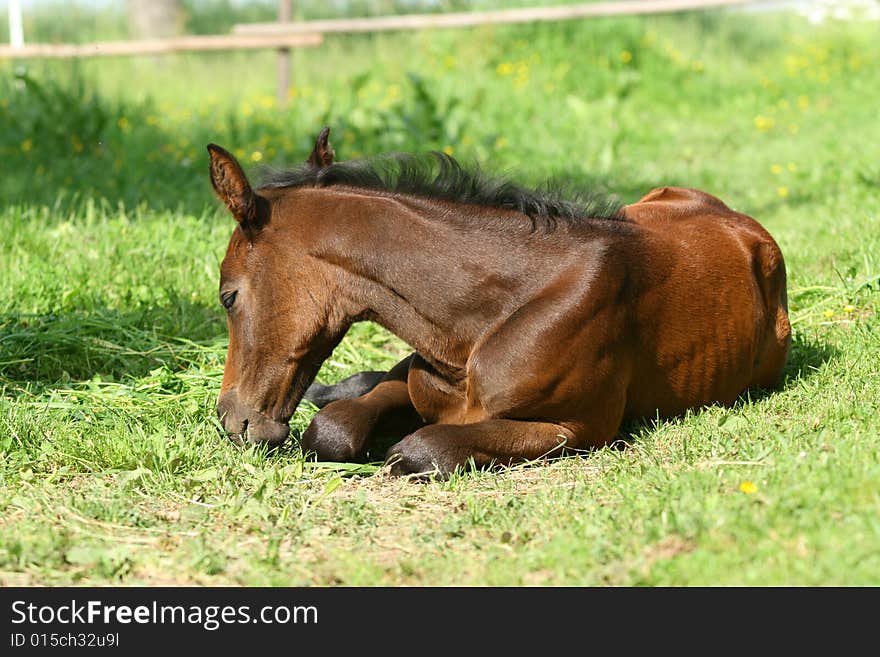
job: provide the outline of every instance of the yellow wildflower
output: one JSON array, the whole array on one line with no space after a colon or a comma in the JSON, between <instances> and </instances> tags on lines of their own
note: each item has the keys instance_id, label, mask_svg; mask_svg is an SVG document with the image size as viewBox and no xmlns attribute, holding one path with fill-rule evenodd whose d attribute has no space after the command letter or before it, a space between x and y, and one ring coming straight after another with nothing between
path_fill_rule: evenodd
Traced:
<instances>
[{"instance_id":1,"label":"yellow wildflower","mask_svg":"<svg viewBox=\"0 0 880 657\"><path fill-rule=\"evenodd\" d=\"M782 173L783 169L781 165L777 164L773 164L771 167L771 172L776 175L778 175Z\"/></svg>"},{"instance_id":2,"label":"yellow wildflower","mask_svg":"<svg viewBox=\"0 0 880 657\"><path fill-rule=\"evenodd\" d=\"M757 485L747 479L746 481L741 482L738 488L742 492L750 495L756 493L758 489Z\"/></svg>"},{"instance_id":3,"label":"yellow wildflower","mask_svg":"<svg viewBox=\"0 0 880 657\"><path fill-rule=\"evenodd\" d=\"M632 53L624 49L620 54L620 61L625 64L626 64L632 61L633 57Z\"/></svg>"},{"instance_id":4,"label":"yellow wildflower","mask_svg":"<svg viewBox=\"0 0 880 657\"><path fill-rule=\"evenodd\" d=\"M787 186L780 186L777 190L778 195L782 198L786 198L789 194L789 190Z\"/></svg>"},{"instance_id":5,"label":"yellow wildflower","mask_svg":"<svg viewBox=\"0 0 880 657\"><path fill-rule=\"evenodd\" d=\"M760 115L754 118L754 124L756 128L762 131L766 131L771 129L775 124L775 120L771 117L767 117Z\"/></svg>"}]
</instances>

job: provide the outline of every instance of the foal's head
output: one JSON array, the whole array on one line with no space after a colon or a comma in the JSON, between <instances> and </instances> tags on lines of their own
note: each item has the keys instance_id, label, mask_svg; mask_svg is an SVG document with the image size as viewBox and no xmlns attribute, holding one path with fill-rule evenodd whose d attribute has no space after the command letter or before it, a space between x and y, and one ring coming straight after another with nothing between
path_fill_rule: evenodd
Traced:
<instances>
[{"instance_id":1,"label":"foal's head","mask_svg":"<svg viewBox=\"0 0 880 657\"><path fill-rule=\"evenodd\" d=\"M276 190L253 191L239 163L227 150L209 144L211 180L215 190L237 222L220 269L219 301L227 311L229 346L217 411L224 428L234 440L277 445L284 441L289 431L288 422L304 392L322 363L348 328L329 316L330 301L322 271L309 256L296 235L297 219L285 206L283 193ZM328 143L329 129L324 128L306 164L316 167L330 166L334 155Z\"/></svg>"}]
</instances>

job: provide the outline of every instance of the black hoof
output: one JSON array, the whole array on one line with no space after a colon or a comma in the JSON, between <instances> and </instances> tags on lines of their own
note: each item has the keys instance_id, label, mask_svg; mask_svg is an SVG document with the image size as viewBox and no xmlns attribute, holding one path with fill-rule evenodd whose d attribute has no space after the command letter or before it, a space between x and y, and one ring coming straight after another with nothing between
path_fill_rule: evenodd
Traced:
<instances>
[{"instance_id":1,"label":"black hoof","mask_svg":"<svg viewBox=\"0 0 880 657\"><path fill-rule=\"evenodd\" d=\"M357 435L349 423L323 411L316 415L302 436L301 445L303 453L313 452L316 456L318 461L346 462L361 462L364 457L363 451L365 440Z\"/></svg>"},{"instance_id":2,"label":"black hoof","mask_svg":"<svg viewBox=\"0 0 880 657\"><path fill-rule=\"evenodd\" d=\"M414 476L419 479L447 479L458 466L457 463L428 448L416 438L408 438L394 445L387 453L385 462L392 476Z\"/></svg>"}]
</instances>

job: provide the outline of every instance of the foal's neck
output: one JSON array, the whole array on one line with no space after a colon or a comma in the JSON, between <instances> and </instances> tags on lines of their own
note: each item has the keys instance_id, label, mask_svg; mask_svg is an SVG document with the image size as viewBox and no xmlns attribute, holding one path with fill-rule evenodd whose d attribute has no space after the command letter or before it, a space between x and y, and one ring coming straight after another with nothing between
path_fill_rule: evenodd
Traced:
<instances>
[{"instance_id":1,"label":"foal's neck","mask_svg":"<svg viewBox=\"0 0 880 657\"><path fill-rule=\"evenodd\" d=\"M531 298L558 276L558 271L573 264L571 244L559 233L530 232L528 219L511 211L414 198L398 197L355 190L306 190L320 220L312 222L313 238L309 246L310 254L332 267L339 294L352 320L365 319L376 321L409 344L426 359L450 376L463 375L467 359L475 341Z\"/></svg>"}]
</instances>

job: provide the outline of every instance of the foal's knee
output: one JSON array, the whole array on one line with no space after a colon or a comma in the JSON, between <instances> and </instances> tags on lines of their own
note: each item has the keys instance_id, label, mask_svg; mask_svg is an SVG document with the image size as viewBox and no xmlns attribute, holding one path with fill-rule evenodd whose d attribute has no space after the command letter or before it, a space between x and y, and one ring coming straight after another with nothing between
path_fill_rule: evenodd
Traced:
<instances>
[{"instance_id":1,"label":"foal's knee","mask_svg":"<svg viewBox=\"0 0 880 657\"><path fill-rule=\"evenodd\" d=\"M304 453L313 452L320 461L328 461L343 462L356 461L363 458L370 429L370 418L363 417L364 413L356 406L345 401L331 403L315 415L302 437L302 449Z\"/></svg>"}]
</instances>

